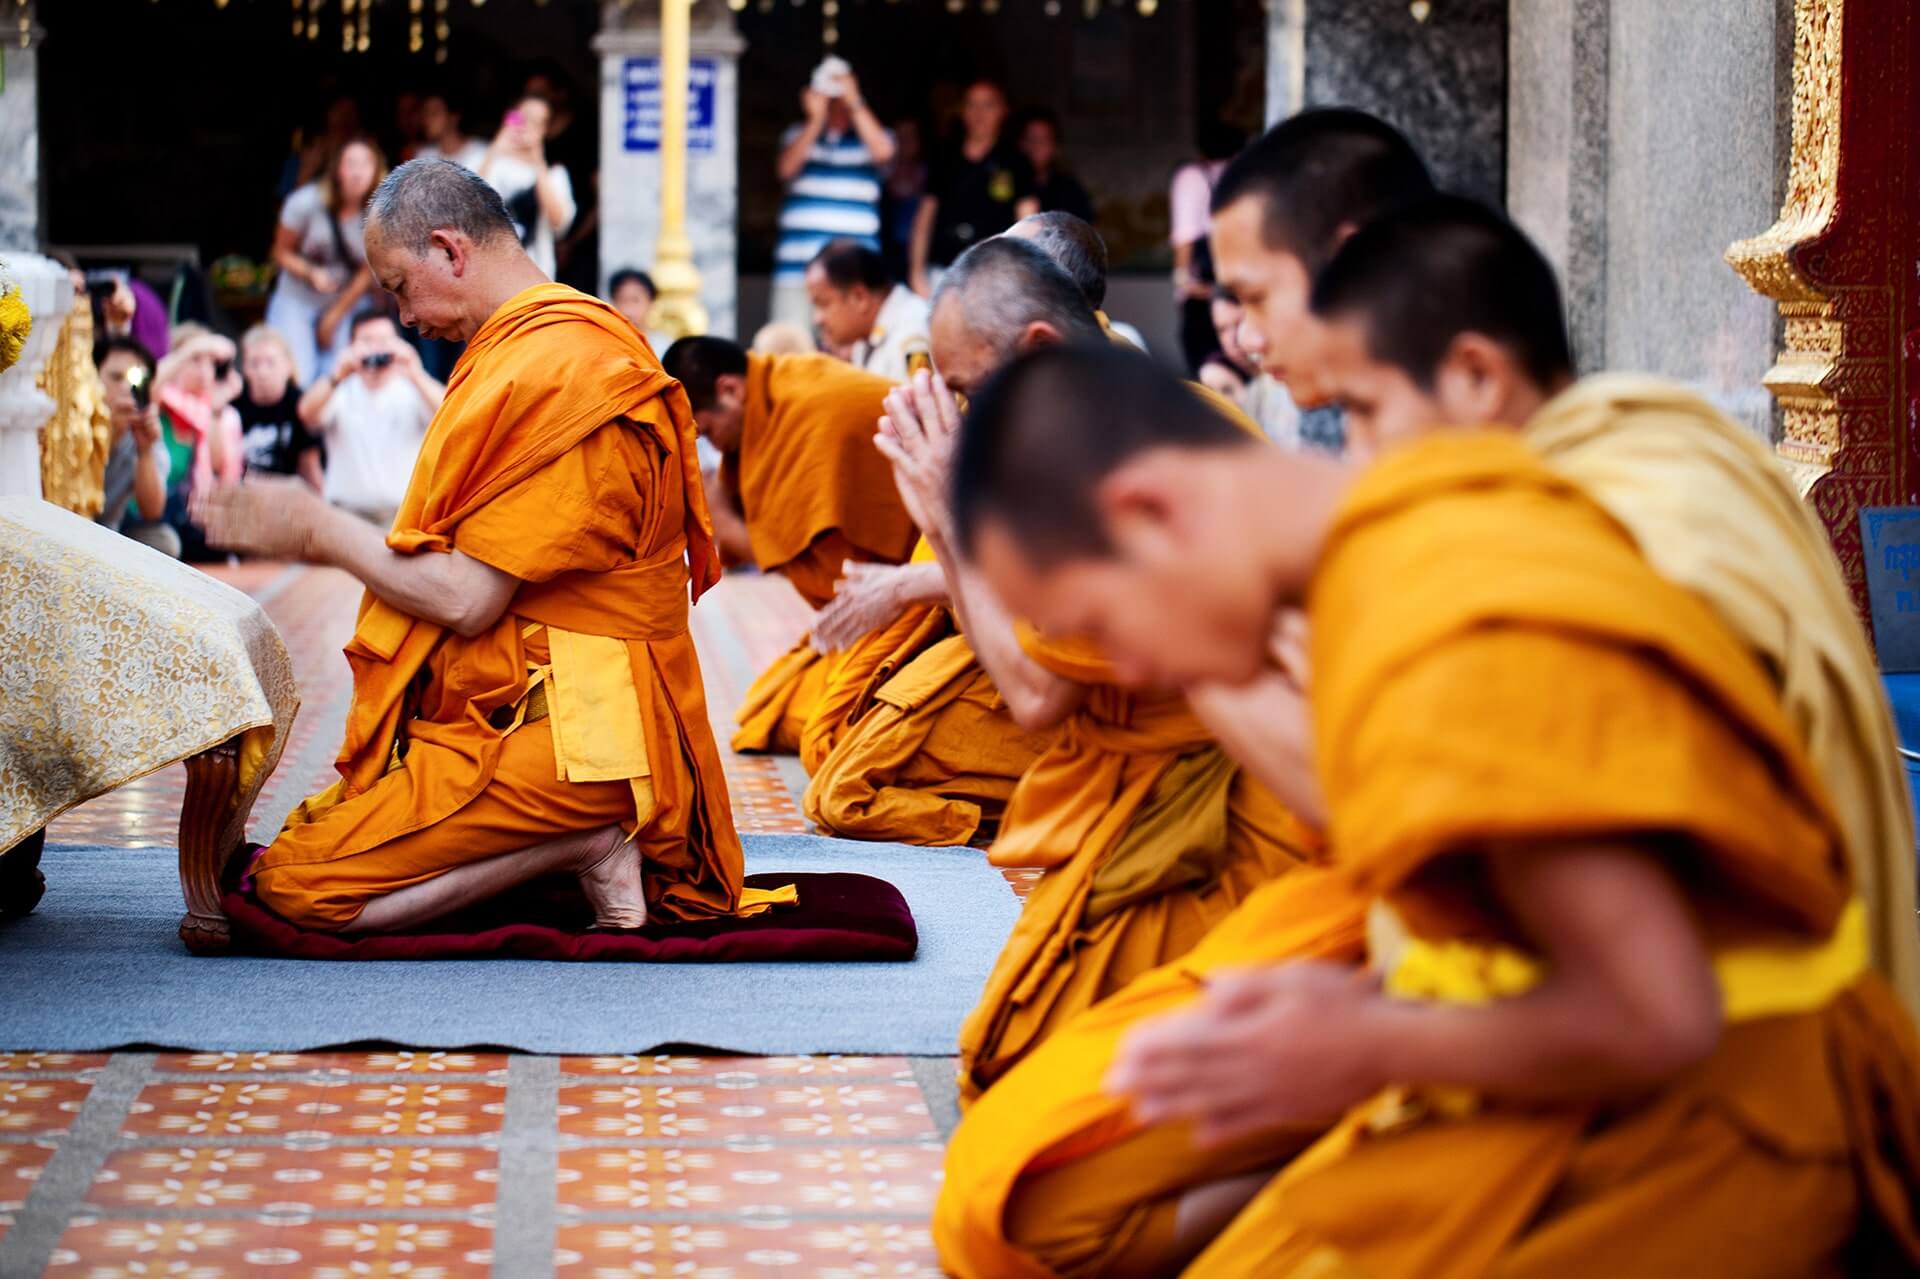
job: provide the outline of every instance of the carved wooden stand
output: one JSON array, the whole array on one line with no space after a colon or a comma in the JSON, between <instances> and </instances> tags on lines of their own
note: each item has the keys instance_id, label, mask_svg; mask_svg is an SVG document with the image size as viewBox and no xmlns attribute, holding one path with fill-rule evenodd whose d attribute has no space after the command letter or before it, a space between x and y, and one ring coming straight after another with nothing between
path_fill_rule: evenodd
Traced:
<instances>
[{"instance_id":1,"label":"carved wooden stand","mask_svg":"<svg viewBox=\"0 0 1920 1279\"><path fill-rule=\"evenodd\" d=\"M224 846L223 832L230 827L234 797L239 778L238 761L239 747L237 738L186 760L188 781L179 828L179 872L187 910L180 924L179 937L191 952L198 955L226 954L230 946L230 928L221 907L224 872L234 848Z\"/></svg>"}]
</instances>

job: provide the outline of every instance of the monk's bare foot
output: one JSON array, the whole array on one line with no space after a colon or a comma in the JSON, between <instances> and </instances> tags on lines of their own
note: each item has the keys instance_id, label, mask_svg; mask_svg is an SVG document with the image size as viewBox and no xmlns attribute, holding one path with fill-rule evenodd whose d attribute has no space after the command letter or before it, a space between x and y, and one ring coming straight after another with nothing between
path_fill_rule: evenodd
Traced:
<instances>
[{"instance_id":1,"label":"monk's bare foot","mask_svg":"<svg viewBox=\"0 0 1920 1279\"><path fill-rule=\"evenodd\" d=\"M617 826L610 826L592 836L577 872L581 886L594 912L594 928L608 930L639 929L647 923L647 911L641 876L641 859L637 848Z\"/></svg>"}]
</instances>

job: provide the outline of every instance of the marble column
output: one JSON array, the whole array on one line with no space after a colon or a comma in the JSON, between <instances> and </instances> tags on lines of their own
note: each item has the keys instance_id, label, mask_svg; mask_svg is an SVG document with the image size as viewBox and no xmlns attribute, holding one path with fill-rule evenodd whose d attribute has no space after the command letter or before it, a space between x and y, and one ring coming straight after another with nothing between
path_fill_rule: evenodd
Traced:
<instances>
[{"instance_id":1,"label":"marble column","mask_svg":"<svg viewBox=\"0 0 1920 1279\"><path fill-rule=\"evenodd\" d=\"M1779 205L1791 142L1782 107L1792 78L1792 0L1722 0L1699 5L1643 0L1514 0L1511 35L1511 123L1508 156L1510 210L1562 270L1581 369L1616 368L1656 373L1688 383L1763 439L1774 432L1774 409L1761 384L1777 346L1778 316L1721 261L1726 245L1768 224Z\"/></svg>"},{"instance_id":2,"label":"marble column","mask_svg":"<svg viewBox=\"0 0 1920 1279\"><path fill-rule=\"evenodd\" d=\"M1505 179L1507 0L1431 0L1423 21L1406 0L1269 0L1268 121L1310 106L1350 106L1373 112L1405 131L1427 158L1438 180L1450 189L1498 203L1503 198Z\"/></svg>"},{"instance_id":3,"label":"marble column","mask_svg":"<svg viewBox=\"0 0 1920 1279\"><path fill-rule=\"evenodd\" d=\"M40 238L40 176L36 48L19 49L15 31L9 30L0 53L5 69L5 88L0 93L0 251L37 249Z\"/></svg>"},{"instance_id":4,"label":"marble column","mask_svg":"<svg viewBox=\"0 0 1920 1279\"><path fill-rule=\"evenodd\" d=\"M594 47L601 59L600 261L603 278L623 266L651 267L660 221L657 125L635 116L632 86L647 79L660 54L658 8L607 3ZM735 29L731 13L720 0L696 0L690 50L696 102L711 101L710 128L693 127L687 165L687 230L702 283L701 296L714 334L733 336L737 325L736 239L737 219L738 62L745 43Z\"/></svg>"}]
</instances>

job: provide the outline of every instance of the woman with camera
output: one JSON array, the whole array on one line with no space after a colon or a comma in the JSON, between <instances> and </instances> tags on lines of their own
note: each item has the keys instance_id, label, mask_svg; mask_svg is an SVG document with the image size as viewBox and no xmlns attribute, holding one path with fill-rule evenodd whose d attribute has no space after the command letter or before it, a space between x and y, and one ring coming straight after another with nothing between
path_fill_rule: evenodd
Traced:
<instances>
[{"instance_id":1,"label":"woman with camera","mask_svg":"<svg viewBox=\"0 0 1920 1279\"><path fill-rule=\"evenodd\" d=\"M362 209L387 170L384 156L371 140L356 137L340 146L321 179L292 191L283 204L271 256L279 270L266 313L266 322L285 336L294 354L297 381L308 385L325 374L335 361L337 343L353 315L374 305L369 296L373 283L365 261Z\"/></svg>"}]
</instances>

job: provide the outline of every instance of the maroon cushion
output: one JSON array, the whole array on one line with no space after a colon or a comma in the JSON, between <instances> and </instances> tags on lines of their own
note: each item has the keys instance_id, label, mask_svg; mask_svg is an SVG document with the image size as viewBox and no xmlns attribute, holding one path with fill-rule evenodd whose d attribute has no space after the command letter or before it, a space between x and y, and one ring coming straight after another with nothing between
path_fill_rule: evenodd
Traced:
<instances>
[{"instance_id":1,"label":"maroon cushion","mask_svg":"<svg viewBox=\"0 0 1920 1279\"><path fill-rule=\"evenodd\" d=\"M772 889L789 883L798 887L799 903L752 916L654 924L634 934L590 933L591 912L571 877L539 880L496 901L433 922L418 932L349 936L303 929L286 920L239 887L229 888L223 899L236 951L297 958L375 960L516 957L555 960L605 960L661 962L912 960L917 948L917 927L904 899L893 885L855 872L749 875L746 886Z\"/></svg>"}]
</instances>

